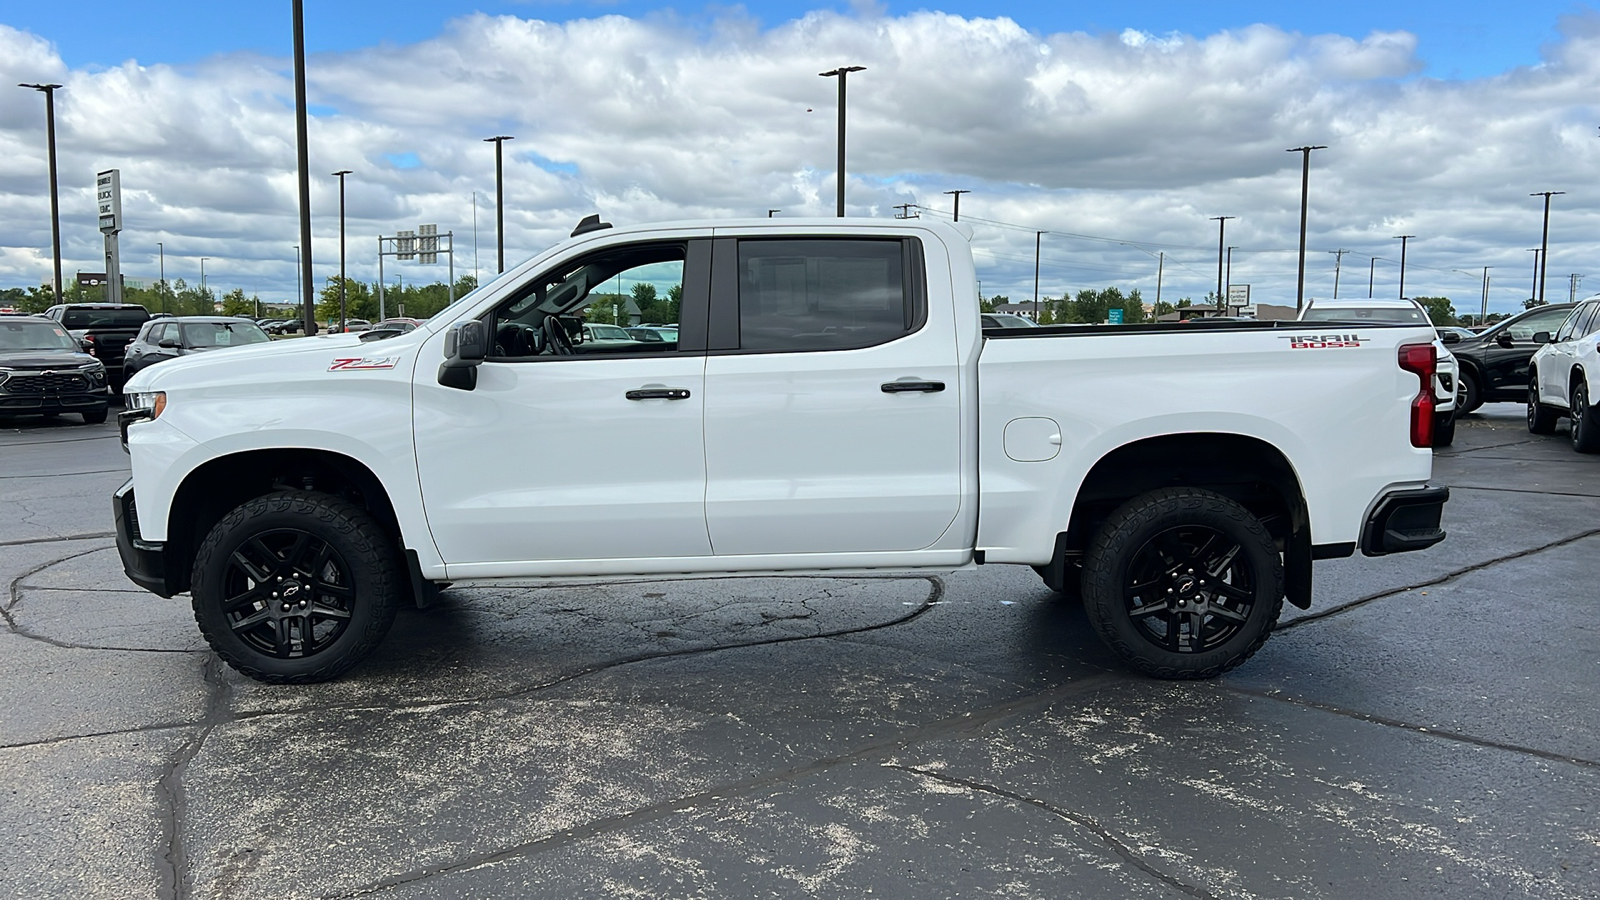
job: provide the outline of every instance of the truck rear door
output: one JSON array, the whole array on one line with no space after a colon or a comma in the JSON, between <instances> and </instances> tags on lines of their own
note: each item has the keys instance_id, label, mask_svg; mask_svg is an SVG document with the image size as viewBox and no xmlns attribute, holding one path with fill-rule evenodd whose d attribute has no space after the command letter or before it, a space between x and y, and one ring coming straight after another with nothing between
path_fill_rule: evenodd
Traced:
<instances>
[{"instance_id":1,"label":"truck rear door","mask_svg":"<svg viewBox=\"0 0 1600 900\"><path fill-rule=\"evenodd\" d=\"M705 377L706 518L716 556L921 550L937 542L960 510L960 374L950 303L944 296L931 317L923 249L918 237L840 235L723 238L714 241L710 337Z\"/></svg>"}]
</instances>

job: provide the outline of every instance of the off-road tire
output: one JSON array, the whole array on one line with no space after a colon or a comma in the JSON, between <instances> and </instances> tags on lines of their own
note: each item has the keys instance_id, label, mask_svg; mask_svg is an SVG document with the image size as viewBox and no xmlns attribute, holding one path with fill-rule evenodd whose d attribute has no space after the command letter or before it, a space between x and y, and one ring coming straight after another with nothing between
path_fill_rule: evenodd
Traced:
<instances>
[{"instance_id":1,"label":"off-road tire","mask_svg":"<svg viewBox=\"0 0 1600 900\"><path fill-rule=\"evenodd\" d=\"M1537 376L1533 375L1529 385L1526 416L1528 432L1539 435L1548 435L1555 432L1560 413L1539 401L1537 382Z\"/></svg>"},{"instance_id":2,"label":"off-road tire","mask_svg":"<svg viewBox=\"0 0 1600 900\"><path fill-rule=\"evenodd\" d=\"M367 656L380 642L393 623L399 603L410 587L403 577L406 570L388 532L366 511L337 496L312 492L284 491L249 500L223 517L202 542L193 564L191 596L196 620L211 647L229 666L256 680L276 684L307 684L335 679ZM332 549L327 562L335 560L341 585L350 588L350 597L342 602L348 606L346 622L330 643L303 656L285 658L265 652L238 635L225 608L226 586L241 578L235 553L263 536L279 540L293 531L302 533ZM251 582L267 583L277 576L271 574ZM306 625L317 609L314 596ZM307 585L306 592L316 596L319 587Z\"/></svg>"},{"instance_id":3,"label":"off-road tire","mask_svg":"<svg viewBox=\"0 0 1600 900\"><path fill-rule=\"evenodd\" d=\"M1591 405L1586 382L1580 380L1573 388L1571 400L1571 440L1573 447L1577 452L1589 454L1600 453L1600 419Z\"/></svg>"},{"instance_id":4,"label":"off-road tire","mask_svg":"<svg viewBox=\"0 0 1600 900\"><path fill-rule=\"evenodd\" d=\"M1200 679L1214 677L1239 665L1261 648L1279 617L1284 599L1284 576L1280 554L1263 524L1243 506L1215 492L1196 488L1167 488L1143 494L1122 505L1100 526L1085 556L1082 583L1085 610L1098 635L1125 663L1148 675L1165 679ZM1216 646L1192 652L1176 652L1157 646L1136 622L1124 589L1133 590L1134 565L1162 536L1187 528L1211 531L1236 544L1238 556L1249 566L1251 604L1236 632Z\"/></svg>"}]
</instances>

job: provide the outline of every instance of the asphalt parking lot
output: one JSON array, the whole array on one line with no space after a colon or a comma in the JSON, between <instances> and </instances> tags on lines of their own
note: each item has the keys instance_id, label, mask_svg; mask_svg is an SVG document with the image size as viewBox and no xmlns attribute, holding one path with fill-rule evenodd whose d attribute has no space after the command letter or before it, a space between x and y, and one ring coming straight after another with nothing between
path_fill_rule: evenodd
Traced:
<instances>
[{"instance_id":1,"label":"asphalt parking lot","mask_svg":"<svg viewBox=\"0 0 1600 900\"><path fill-rule=\"evenodd\" d=\"M1594 898L1600 889L1600 458L1575 455L1565 435L1529 436L1519 406L1498 403L1461 422L1455 447L1438 455L1435 480L1452 486L1447 542L1421 554L1322 562L1312 611L1292 610L1256 659L1215 682L1173 685L1126 673L1092 635L1081 608L1050 593L1028 569L993 567L936 578L698 580L599 587L456 586L432 609L405 611L379 652L341 682L309 687L268 687L239 677L204 650L185 597L163 602L125 581L112 544L109 494L127 475L114 427L20 420L0 428L1 766L0 897L675 897Z\"/></svg>"}]
</instances>

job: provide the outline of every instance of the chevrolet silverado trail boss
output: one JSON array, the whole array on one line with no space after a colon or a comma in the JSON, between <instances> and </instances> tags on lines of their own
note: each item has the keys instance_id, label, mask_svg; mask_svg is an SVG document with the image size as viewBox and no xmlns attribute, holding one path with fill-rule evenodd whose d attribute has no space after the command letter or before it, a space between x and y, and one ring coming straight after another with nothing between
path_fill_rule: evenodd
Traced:
<instances>
[{"instance_id":1,"label":"chevrolet silverado trail boss","mask_svg":"<svg viewBox=\"0 0 1600 900\"><path fill-rule=\"evenodd\" d=\"M1285 601L1310 605L1313 560L1414 550L1437 544L1447 489L1429 485L1437 352L1427 323L1250 323L981 329L969 234L944 223L837 219L667 224L615 229L590 216L562 243L506 272L406 334L324 336L183 358L136 373L120 421L133 475L113 496L120 555L130 579L164 598L188 591L200 629L223 661L261 681L301 684L339 676L379 644L402 601L427 605L444 584L461 581L939 571L993 563L1031 565L1052 590L1080 593L1095 630L1128 665L1159 678L1208 678L1241 663L1263 645ZM675 341L583 341L584 322L637 323L675 324Z\"/></svg>"}]
</instances>

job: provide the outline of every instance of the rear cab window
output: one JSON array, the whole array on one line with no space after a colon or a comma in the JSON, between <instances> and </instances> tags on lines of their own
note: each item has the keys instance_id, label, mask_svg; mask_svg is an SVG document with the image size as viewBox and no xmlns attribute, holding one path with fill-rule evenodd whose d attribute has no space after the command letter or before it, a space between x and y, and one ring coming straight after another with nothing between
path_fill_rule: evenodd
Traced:
<instances>
[{"instance_id":1,"label":"rear cab window","mask_svg":"<svg viewBox=\"0 0 1600 900\"><path fill-rule=\"evenodd\" d=\"M745 352L794 352L859 349L889 342L919 330L927 315L920 242L906 238L823 238L795 239L740 239L737 248L738 298L738 348Z\"/></svg>"}]
</instances>

